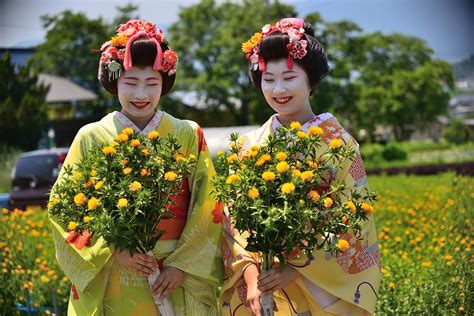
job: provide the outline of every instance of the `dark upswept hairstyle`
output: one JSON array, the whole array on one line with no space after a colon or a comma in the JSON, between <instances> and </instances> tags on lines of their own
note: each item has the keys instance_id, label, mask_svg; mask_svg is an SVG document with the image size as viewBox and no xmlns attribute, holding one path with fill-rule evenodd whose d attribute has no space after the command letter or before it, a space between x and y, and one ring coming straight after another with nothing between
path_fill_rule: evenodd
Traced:
<instances>
[{"instance_id":1,"label":"dark upswept hairstyle","mask_svg":"<svg viewBox=\"0 0 474 316\"><path fill-rule=\"evenodd\" d=\"M133 67L142 67L153 66L157 52L157 47L155 42L145 37L142 37L135 40L131 45L130 51L133 64ZM106 63L101 61L99 64L98 74L98 78L103 87L113 95L118 95L117 84L118 79L109 78L109 73L107 69ZM162 86L161 97L169 93L175 82L175 74L169 76L166 72L160 71L162 79ZM164 52L169 49L168 45L165 42L160 44L162 52ZM122 61L118 60L114 60L122 65L122 72L123 68Z\"/></svg>"},{"instance_id":2,"label":"dark upswept hairstyle","mask_svg":"<svg viewBox=\"0 0 474 316\"><path fill-rule=\"evenodd\" d=\"M311 94L313 93L320 82L329 72L329 66L326 53L322 44L314 38L314 30L311 24L305 21L303 26L305 33L303 39L307 40L307 54L301 59L294 58L294 62L301 66L306 72L309 79ZM287 34L283 34L277 31L264 37L262 41L259 45L259 54L264 60L266 64L270 61L287 60L288 54L287 44L289 43L289 38ZM255 70L252 69L252 66L249 62L249 68L248 72L253 85L259 90L261 90L261 85L262 73L259 69Z\"/></svg>"}]
</instances>

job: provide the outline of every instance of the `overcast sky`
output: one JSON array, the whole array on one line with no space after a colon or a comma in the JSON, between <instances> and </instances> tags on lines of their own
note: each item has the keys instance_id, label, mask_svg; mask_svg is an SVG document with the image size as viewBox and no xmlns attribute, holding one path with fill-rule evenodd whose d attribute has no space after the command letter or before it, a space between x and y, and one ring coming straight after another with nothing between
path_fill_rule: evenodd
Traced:
<instances>
[{"instance_id":1,"label":"overcast sky","mask_svg":"<svg viewBox=\"0 0 474 316\"><path fill-rule=\"evenodd\" d=\"M384 33L397 32L421 37L434 49L436 57L442 58L451 62L464 59L474 53L474 0L287 0L281 2L292 3L301 16L313 11L319 12L325 20L335 21L349 19L357 23L366 32L380 31ZM11 47L29 47L41 42L46 32L42 28L39 17L44 14L56 14L67 9L77 12L81 11L86 13L88 17L93 18L101 16L108 20L112 19L116 12L115 7L130 2L125 0L0 0L0 48ZM138 14L142 18L150 20L164 28L177 20L180 7L185 7L197 2L199 0L136 0L131 2L139 6Z\"/></svg>"}]
</instances>

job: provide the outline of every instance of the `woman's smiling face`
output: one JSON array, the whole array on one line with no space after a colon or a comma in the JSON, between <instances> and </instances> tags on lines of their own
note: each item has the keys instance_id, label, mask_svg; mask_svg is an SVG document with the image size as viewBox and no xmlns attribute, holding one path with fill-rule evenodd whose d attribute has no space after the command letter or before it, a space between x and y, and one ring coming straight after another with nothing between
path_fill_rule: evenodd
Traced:
<instances>
[{"instance_id":1,"label":"woman's smiling face","mask_svg":"<svg viewBox=\"0 0 474 316\"><path fill-rule=\"evenodd\" d=\"M313 115L309 101L310 91L309 79L304 69L295 62L292 69L288 68L286 60L282 59L277 61L271 61L266 64L266 70L262 73L261 88L265 98L270 107L278 113L283 121L282 123L288 123L292 121L298 121L303 123L312 118Z\"/></svg>"},{"instance_id":2,"label":"woman's smiling face","mask_svg":"<svg viewBox=\"0 0 474 316\"><path fill-rule=\"evenodd\" d=\"M125 114L128 118L138 126L148 122L155 114L155 110L160 100L162 88L162 77L159 71L155 70L150 66L142 68L135 67L123 73L118 80L117 84L119 101L122 107L121 112Z\"/></svg>"}]
</instances>

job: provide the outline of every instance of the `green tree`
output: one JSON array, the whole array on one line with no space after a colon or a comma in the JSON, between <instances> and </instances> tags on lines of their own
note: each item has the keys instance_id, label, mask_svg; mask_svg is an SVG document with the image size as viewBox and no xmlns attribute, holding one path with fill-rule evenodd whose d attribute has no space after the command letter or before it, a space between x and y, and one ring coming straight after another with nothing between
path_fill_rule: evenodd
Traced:
<instances>
[{"instance_id":1,"label":"green tree","mask_svg":"<svg viewBox=\"0 0 474 316\"><path fill-rule=\"evenodd\" d=\"M11 63L11 58L8 52L0 58L0 92L0 139L3 144L12 147L16 147L26 150L35 149L37 145L47 121L47 105L45 100L48 88L38 84L37 76L31 75L28 67L22 67L15 73L14 67Z\"/></svg>"},{"instance_id":2,"label":"green tree","mask_svg":"<svg viewBox=\"0 0 474 316\"><path fill-rule=\"evenodd\" d=\"M100 53L98 51L103 43L111 37L118 25L131 18L137 18L135 12L139 7L130 4L117 8L117 15L110 24L101 18L90 19L83 13L75 13L67 10L56 15L45 15L41 17L43 26L47 31L45 41L36 47L36 51L28 63L34 71L54 74L69 78L84 87L91 90L99 97L97 101L91 102L83 102L80 107L96 114L102 114L109 111L112 105L117 106L118 101L103 90L97 78L97 71Z\"/></svg>"},{"instance_id":3,"label":"green tree","mask_svg":"<svg viewBox=\"0 0 474 316\"><path fill-rule=\"evenodd\" d=\"M193 99L207 110L214 113L227 112L230 118L217 121L213 120L213 124L234 124L245 125L249 123L261 122L270 116L271 112L261 95L252 87L247 74L247 62L241 49L241 44L265 24L272 23L283 17L296 16L295 9L291 5L282 4L277 1L247 0L240 2L218 2L211 0L203 0L197 4L183 9L179 15L179 21L170 26L169 30L171 47L176 50L180 57L175 90L179 90L187 93L189 98Z\"/></svg>"},{"instance_id":4,"label":"green tree","mask_svg":"<svg viewBox=\"0 0 474 316\"><path fill-rule=\"evenodd\" d=\"M416 128L423 128L438 116L446 113L451 91L454 86L454 77L450 65L443 61L434 59L432 55L433 51L420 39L414 37L397 34L384 35L380 33L365 34L356 39L356 54L352 55L352 68L357 77L354 81L358 89L358 98L354 104L359 126L373 131L376 124L385 124L391 127L397 140L407 140Z\"/></svg>"}]
</instances>

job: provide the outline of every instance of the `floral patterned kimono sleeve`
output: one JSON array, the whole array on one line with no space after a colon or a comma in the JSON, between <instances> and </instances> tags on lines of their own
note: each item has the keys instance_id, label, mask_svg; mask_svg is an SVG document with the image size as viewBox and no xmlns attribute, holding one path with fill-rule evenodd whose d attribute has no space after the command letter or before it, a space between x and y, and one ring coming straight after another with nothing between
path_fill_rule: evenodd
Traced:
<instances>
[{"instance_id":1,"label":"floral patterned kimono sleeve","mask_svg":"<svg viewBox=\"0 0 474 316\"><path fill-rule=\"evenodd\" d=\"M374 313L381 275L380 256L378 249L373 215L371 215L362 227L361 234L362 239L358 240L351 235L343 236L350 243L350 249L345 253L340 253L335 257L321 250L313 252L314 258L309 265L305 266L306 256L302 255L293 258L289 263L299 266L298 270L303 277L296 280L302 289L305 295L310 295L318 301L314 294L321 293L321 289L338 299L328 305L321 304L325 312L340 314L365 314ZM353 161L348 160L340 166L335 175L334 183L345 183L347 190L354 190L364 195L367 184L367 178L357 143L339 124L335 119L326 122L336 128L330 130L336 133L338 138L342 138L346 144L353 146L356 151L356 155ZM324 122L320 126L325 130L327 137L324 142L328 143L335 135L326 131ZM347 201L348 197L342 195L341 202Z\"/></svg>"},{"instance_id":2,"label":"floral patterned kimono sleeve","mask_svg":"<svg viewBox=\"0 0 474 316\"><path fill-rule=\"evenodd\" d=\"M86 232L82 234L67 232L63 226L54 217L50 217L50 221L52 225L56 251L56 256L60 266L73 284L73 293L76 289L83 291L89 286L92 280L101 275L98 279L106 282L106 275L107 271L103 271L104 266L108 265L112 259L113 248L107 246L105 240L101 237L92 236ZM70 148L64 164L65 165L73 166L79 162L84 152L88 150L87 135L94 132L94 128L87 126L81 129L76 136ZM60 173L56 183L62 182L63 168ZM59 195L62 192L55 192L55 185L51 191Z\"/></svg>"},{"instance_id":3,"label":"floral patterned kimono sleeve","mask_svg":"<svg viewBox=\"0 0 474 316\"><path fill-rule=\"evenodd\" d=\"M212 211L215 205L214 200L210 197L211 187L210 179L215 173L211 158L201 129L195 122L181 121L185 126L185 132L177 132L178 139L189 146L183 148L187 155L192 154L198 159L196 166L189 180L191 189L191 199L186 223L175 250L164 261L165 266L173 266L187 273L181 285L199 301L208 304L215 304L216 298L210 297L209 293L215 294L213 287L222 285L222 259L220 254L222 225L218 222L213 222ZM189 132L189 125L192 125L192 133ZM190 297L188 301L194 299Z\"/></svg>"}]
</instances>

